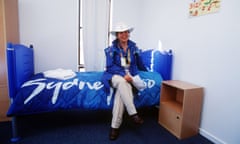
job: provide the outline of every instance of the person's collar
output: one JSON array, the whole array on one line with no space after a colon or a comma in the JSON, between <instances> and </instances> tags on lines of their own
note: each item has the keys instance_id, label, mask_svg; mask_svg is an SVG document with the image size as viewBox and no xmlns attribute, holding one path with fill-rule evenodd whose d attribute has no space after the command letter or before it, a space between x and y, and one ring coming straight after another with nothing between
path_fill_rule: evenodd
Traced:
<instances>
[{"instance_id":1,"label":"person's collar","mask_svg":"<svg viewBox=\"0 0 240 144\"><path fill-rule=\"evenodd\" d=\"M128 40L128 47L132 47L133 46L137 44L131 40ZM116 39L111 43L116 47L118 47L119 43L118 39Z\"/></svg>"}]
</instances>

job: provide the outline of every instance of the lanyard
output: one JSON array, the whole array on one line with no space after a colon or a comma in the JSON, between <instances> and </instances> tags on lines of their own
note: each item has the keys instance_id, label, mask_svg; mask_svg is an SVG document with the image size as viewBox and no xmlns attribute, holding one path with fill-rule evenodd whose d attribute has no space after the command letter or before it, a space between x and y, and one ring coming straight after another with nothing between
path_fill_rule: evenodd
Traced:
<instances>
[{"instance_id":1,"label":"lanyard","mask_svg":"<svg viewBox=\"0 0 240 144\"><path fill-rule=\"evenodd\" d=\"M131 49L127 48L127 56L125 58L123 55L124 52L121 50L120 55L121 59L125 59L127 65L130 65L131 59L131 55L130 57L131 53L130 55L130 50Z\"/></svg>"}]
</instances>

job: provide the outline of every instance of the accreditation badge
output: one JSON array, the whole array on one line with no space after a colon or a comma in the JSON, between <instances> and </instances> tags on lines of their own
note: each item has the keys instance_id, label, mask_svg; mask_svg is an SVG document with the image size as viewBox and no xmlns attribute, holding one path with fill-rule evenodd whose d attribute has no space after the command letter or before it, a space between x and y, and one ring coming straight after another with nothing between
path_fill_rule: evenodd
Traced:
<instances>
[{"instance_id":1,"label":"accreditation badge","mask_svg":"<svg viewBox=\"0 0 240 144\"><path fill-rule=\"evenodd\" d=\"M125 57L121 57L121 65L122 67L126 67L127 63L126 65L126 58Z\"/></svg>"}]
</instances>

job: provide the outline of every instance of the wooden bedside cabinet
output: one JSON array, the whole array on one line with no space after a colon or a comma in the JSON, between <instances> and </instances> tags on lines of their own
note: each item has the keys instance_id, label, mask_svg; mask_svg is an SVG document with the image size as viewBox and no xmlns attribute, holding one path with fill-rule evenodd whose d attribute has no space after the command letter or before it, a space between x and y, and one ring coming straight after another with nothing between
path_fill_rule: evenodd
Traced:
<instances>
[{"instance_id":1,"label":"wooden bedside cabinet","mask_svg":"<svg viewBox=\"0 0 240 144\"><path fill-rule=\"evenodd\" d=\"M161 87L160 105L159 110L159 115L158 122L164 127L178 138L181 139L189 137L198 134L201 115L203 96L203 88L193 84L181 81L175 80L171 80L167 81L163 81Z\"/></svg>"}]
</instances>

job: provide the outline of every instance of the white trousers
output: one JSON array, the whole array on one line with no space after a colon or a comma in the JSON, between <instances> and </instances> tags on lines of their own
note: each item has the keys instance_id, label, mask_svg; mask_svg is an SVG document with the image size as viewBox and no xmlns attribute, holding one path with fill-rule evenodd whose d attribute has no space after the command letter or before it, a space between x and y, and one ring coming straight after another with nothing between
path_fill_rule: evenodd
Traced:
<instances>
[{"instance_id":1,"label":"white trousers","mask_svg":"<svg viewBox=\"0 0 240 144\"><path fill-rule=\"evenodd\" d=\"M118 75L114 75L112 78L112 85L115 89L116 87L116 91L114 99L112 114L113 115L112 120L111 127L114 128L119 128L122 122L124 111L126 106L126 109L129 115L132 115L137 113L134 103L133 98L134 98L133 95L132 88L131 84L126 81L123 77Z\"/></svg>"}]
</instances>

